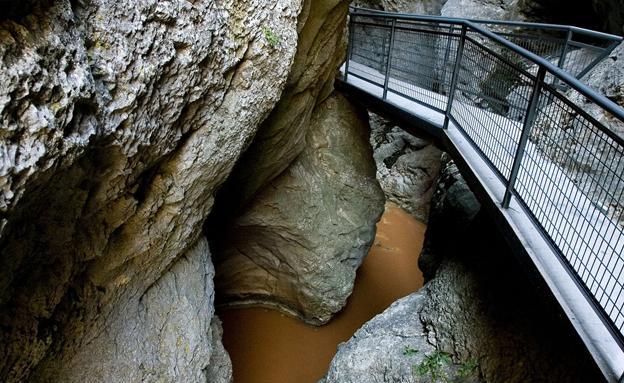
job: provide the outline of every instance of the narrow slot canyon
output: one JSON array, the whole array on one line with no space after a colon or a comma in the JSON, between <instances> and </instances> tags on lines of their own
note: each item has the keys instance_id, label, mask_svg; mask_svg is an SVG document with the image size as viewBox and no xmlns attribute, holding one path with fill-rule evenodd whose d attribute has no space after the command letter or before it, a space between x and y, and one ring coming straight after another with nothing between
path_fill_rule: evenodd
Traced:
<instances>
[{"instance_id":1,"label":"narrow slot canyon","mask_svg":"<svg viewBox=\"0 0 624 383\"><path fill-rule=\"evenodd\" d=\"M0 383L599 383L604 375L550 291L539 284L493 216L447 144L412 119L391 112L401 108L382 104L404 87L408 92L443 92L446 101L453 86L460 101L521 124L539 65L510 59L491 48L464 56L474 66L462 68L455 32L437 17L571 24L623 35L624 9L618 0L182 0L0 0ZM562 112L549 118L535 137L557 144L551 156L576 155L562 164L594 194L619 195L599 208L624 217L624 177L599 172L606 163L624 164L624 151L601 142L588 142L574 119L583 114L614 128L613 136L624 137L624 124L568 88L552 99L582 105L584 113ZM586 74L587 86L624 107L624 44L618 45ZM341 70L355 51L352 69L371 67L369 86L380 81L381 98L346 90ZM581 39L568 50L544 49L545 60L593 60L603 47L588 49L591 38ZM428 22L408 22L365 16L356 29L354 6L425 15ZM575 152L580 141L590 153L602 153L598 162ZM492 28L506 38L521 30ZM527 37L557 39L546 30ZM478 119L461 108L454 108L469 121ZM608 187L588 185L597 177ZM394 70L402 82L389 81Z\"/></svg>"},{"instance_id":2,"label":"narrow slot canyon","mask_svg":"<svg viewBox=\"0 0 624 383\"><path fill-rule=\"evenodd\" d=\"M348 340L359 327L399 299L419 289L424 282L418 266L418 259L424 239L425 225L393 203L388 203L384 213L377 225L376 237L369 253L358 270L353 291L345 307L327 324L319 327L306 324L297 319L285 315L276 310L261 308L239 308L216 310L223 324L223 343L232 360L234 381L238 383L315 383L324 376L339 344Z\"/></svg>"}]
</instances>

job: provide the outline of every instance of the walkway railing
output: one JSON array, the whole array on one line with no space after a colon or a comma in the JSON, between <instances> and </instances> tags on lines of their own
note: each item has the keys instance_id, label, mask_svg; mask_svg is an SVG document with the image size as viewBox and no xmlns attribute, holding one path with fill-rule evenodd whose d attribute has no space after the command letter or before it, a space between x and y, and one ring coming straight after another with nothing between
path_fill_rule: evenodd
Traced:
<instances>
[{"instance_id":1,"label":"walkway railing","mask_svg":"<svg viewBox=\"0 0 624 383\"><path fill-rule=\"evenodd\" d=\"M577 80L610 53L623 38L573 27L509 22L477 21L440 17L407 15L359 9L351 9L348 57L345 66L345 82L349 75L377 86L383 99L399 96L444 115L444 130L451 124L463 133L505 185L506 190L500 201L503 208L509 208L512 197L516 199L539 228L576 280L622 347L624 338L624 141L608 125L624 124L624 110Z\"/></svg>"}]
</instances>

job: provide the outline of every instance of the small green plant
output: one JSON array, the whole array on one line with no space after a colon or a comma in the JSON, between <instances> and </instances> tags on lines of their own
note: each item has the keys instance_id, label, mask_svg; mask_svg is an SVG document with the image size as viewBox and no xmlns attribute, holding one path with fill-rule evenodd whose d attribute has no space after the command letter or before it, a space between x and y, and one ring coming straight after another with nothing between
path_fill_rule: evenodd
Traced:
<instances>
[{"instance_id":1,"label":"small green plant","mask_svg":"<svg viewBox=\"0 0 624 383\"><path fill-rule=\"evenodd\" d=\"M412 366L412 370L414 374L422 378L428 376L429 376L431 382L434 383L440 379L445 382L450 382L443 370L444 367L451 364L452 360L450 354L439 351L435 351L435 352L425 357L421 363L416 366Z\"/></svg>"},{"instance_id":2,"label":"small green plant","mask_svg":"<svg viewBox=\"0 0 624 383\"><path fill-rule=\"evenodd\" d=\"M264 26L263 28L262 26L262 31L267 42L272 48L275 48L280 42L280 36L276 34L273 30L268 27Z\"/></svg>"},{"instance_id":3,"label":"small green plant","mask_svg":"<svg viewBox=\"0 0 624 383\"><path fill-rule=\"evenodd\" d=\"M478 368L478 363L473 359L457 364L454 363L450 354L440 351L436 351L424 357L420 364L412 366L412 373L419 378L429 378L430 383L435 383L441 381L447 383L460 381L476 373ZM457 371L453 376L449 376L445 370L445 367L450 367L454 365L456 368L449 369ZM405 347L404 355L411 354L413 348Z\"/></svg>"},{"instance_id":4,"label":"small green plant","mask_svg":"<svg viewBox=\"0 0 624 383\"><path fill-rule=\"evenodd\" d=\"M409 346L405 346L403 353L403 355L408 356L412 356L418 353L418 350L413 348Z\"/></svg>"},{"instance_id":5,"label":"small green plant","mask_svg":"<svg viewBox=\"0 0 624 383\"><path fill-rule=\"evenodd\" d=\"M457 373L459 377L463 378L467 377L471 375L477 370L478 364L475 359L461 363Z\"/></svg>"}]
</instances>

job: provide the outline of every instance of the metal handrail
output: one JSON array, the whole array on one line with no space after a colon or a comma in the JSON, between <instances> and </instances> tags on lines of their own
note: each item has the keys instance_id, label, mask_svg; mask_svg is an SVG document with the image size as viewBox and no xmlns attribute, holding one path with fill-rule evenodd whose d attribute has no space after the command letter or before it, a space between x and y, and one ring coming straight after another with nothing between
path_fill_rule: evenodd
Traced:
<instances>
[{"instance_id":1,"label":"metal handrail","mask_svg":"<svg viewBox=\"0 0 624 383\"><path fill-rule=\"evenodd\" d=\"M565 82L575 90L624 122L624 110L618 105L601 94L600 94L563 70L541 57L501 37L496 34L477 25L469 21L465 21L466 25L481 34L495 41L514 52L519 54L536 64L544 68L549 72ZM613 138L618 139L619 137L609 130L608 133L613 134ZM624 146L624 139L619 142Z\"/></svg>"},{"instance_id":2,"label":"metal handrail","mask_svg":"<svg viewBox=\"0 0 624 383\"><path fill-rule=\"evenodd\" d=\"M392 19L401 19L452 24L460 26L465 26L478 33L498 43L508 49L522 56L537 65L545 68L548 72L564 82L585 97L593 101L599 106L615 116L624 122L624 110L618 105L601 94L584 84L576 78L552 63L536 54L515 44L491 31L484 28L472 21L465 19L450 17L396 13L356 7L350 7L353 11L352 15L359 15L364 16L368 14L372 14L376 17ZM605 133L609 135L620 144L624 146L624 140L609 129L604 129ZM612 41L622 42L624 38L619 36L612 35L599 32L594 33L608 36ZM583 30L584 29L570 26L566 26L564 30L573 29ZM508 22L514 24L519 23L526 25L531 23L513 22ZM485 20L480 20L480 22L490 22ZM508 23L501 21L497 23ZM558 27L555 25L550 25L552 27Z\"/></svg>"},{"instance_id":3,"label":"metal handrail","mask_svg":"<svg viewBox=\"0 0 624 383\"><path fill-rule=\"evenodd\" d=\"M541 23L501 20L490 20L471 18L466 19L453 17L408 14L410 13L389 12L361 7L355 7L351 6L351 13L373 14L377 17L385 17L401 19L408 19L423 20L428 19L451 23L456 23L460 24L465 21L469 21L474 23L481 24L512 26L525 27L537 29L567 31L601 39L612 41L620 42L624 39L620 36L569 25Z\"/></svg>"},{"instance_id":4,"label":"metal handrail","mask_svg":"<svg viewBox=\"0 0 624 383\"><path fill-rule=\"evenodd\" d=\"M610 42L600 55L579 73L579 78L607 56L624 39L616 36L569 26L482 20L467 20L456 18L400 14L352 7L349 29L349 39L344 81L349 75L381 87L381 100L387 100L390 92L441 113L445 119L441 129L448 129L450 122L462 133L503 182L505 191L500 202L503 209L508 209L514 196L548 240L558 256L566 265L620 347L624 350L624 309L606 306L579 271L578 267L591 267L604 261L599 254L610 254L607 264L613 259L624 261L619 252L624 252L624 187L624 139L595 118L561 91L561 84L573 90L616 120L624 124L624 109L596 91L565 70L566 49L577 43L570 40L573 33L580 33ZM473 113L465 108L488 110L469 98L475 96L487 102L507 99L505 93L490 93L490 85L476 90L484 94L480 97L469 84L477 74L470 75L470 67L486 71L487 75L497 74L492 67L479 63L480 58L491 64L505 66L530 91L519 96L527 104L509 104L509 110L524 111L521 122L504 116L492 117L491 109L479 115L490 120L483 122L466 121L461 115ZM483 24L494 24L560 30L567 34L557 65L487 28ZM568 225L582 225L586 220L591 228L593 216L578 216L586 213L574 205L582 200L600 210L606 220L592 230L589 237L581 239L584 257L589 254L591 266L573 263L570 259L576 251L579 239L569 240L577 230L552 228L553 224L565 219ZM597 162L600 174L583 173L563 190L559 190L568 205L552 207L547 200L531 200L533 192L543 196L559 186L560 179L575 173L574 160L585 161L584 155ZM578 145L579 157L575 157L554 141L558 136L534 130L538 124L554 123L555 129L567 130L569 126L557 125L556 115L570 113L575 116L569 124L577 124L580 134L567 139ZM378 71L367 79L366 72L352 72L349 67L355 43L354 28L377 30L376 38L381 38L382 52L368 49L373 37L362 38L355 57L372 60ZM403 46L396 48L395 37L396 33L410 33L418 39L429 39L431 51L406 57L411 52ZM438 95L427 101L397 87L397 81L419 88L423 81L429 85L414 92L427 92ZM499 135L503 138L473 138L474 129L481 129L483 134ZM417 44L404 37L397 40L417 50ZM525 61L537 67L536 75L525 67ZM602 207L614 205L615 213L606 212ZM620 282L621 290L610 290L615 294L624 294L624 285ZM493 83L498 86L508 84L504 78ZM407 78L410 70L422 79ZM409 68L411 58L412 64L429 72ZM416 21L411 28L410 23L396 23L400 20ZM406 63L408 67L394 68L399 62ZM593 286L595 275L588 276ZM619 295L612 300L617 307ZM616 269L610 278L618 278ZM551 140L541 145L539 139ZM537 193L535 187L545 187ZM396 77L391 79L393 69Z\"/></svg>"}]
</instances>

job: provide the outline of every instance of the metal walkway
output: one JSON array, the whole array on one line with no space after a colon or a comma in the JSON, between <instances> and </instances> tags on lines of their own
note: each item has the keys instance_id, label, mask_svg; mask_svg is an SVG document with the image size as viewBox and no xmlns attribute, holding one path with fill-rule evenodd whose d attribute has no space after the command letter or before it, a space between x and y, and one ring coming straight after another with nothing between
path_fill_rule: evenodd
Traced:
<instances>
[{"instance_id":1,"label":"metal walkway","mask_svg":"<svg viewBox=\"0 0 624 383\"><path fill-rule=\"evenodd\" d=\"M511 22L498 22L400 14L351 8L348 57L336 85L373 110L392 119L412 133L431 137L450 152L515 249L541 277L566 314L609 381L624 383L624 140L609 128L613 121L624 124L624 110L577 80L606 57L623 40L619 37L574 27Z\"/></svg>"}]
</instances>

